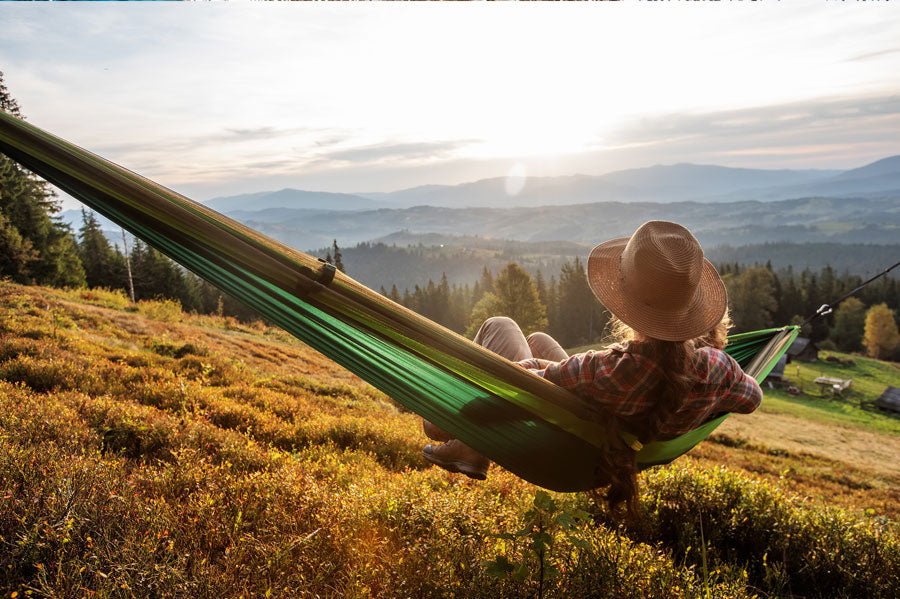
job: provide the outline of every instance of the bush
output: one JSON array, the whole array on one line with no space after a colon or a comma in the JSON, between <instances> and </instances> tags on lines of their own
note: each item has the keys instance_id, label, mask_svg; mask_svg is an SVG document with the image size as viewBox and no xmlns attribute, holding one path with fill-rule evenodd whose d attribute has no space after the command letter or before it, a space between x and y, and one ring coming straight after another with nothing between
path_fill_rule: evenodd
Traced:
<instances>
[{"instance_id":1,"label":"bush","mask_svg":"<svg viewBox=\"0 0 900 599\"><path fill-rule=\"evenodd\" d=\"M642 501L645 521L630 531L633 537L644 542L661 542L687 560L697 564L701 558L699 548L706 548L709 560L719 564L732 564L747 569L750 584L775 595L786 592L807 597L900 597L900 579L890 573L900 571L900 547L896 527L876 519L855 516L839 509L808 505L788 497L771 485L746 478L723 469L700 470L674 466L648 473Z\"/></svg>"},{"instance_id":2,"label":"bush","mask_svg":"<svg viewBox=\"0 0 900 599\"><path fill-rule=\"evenodd\" d=\"M162 300L142 300L137 303L137 309L138 313L147 318L154 320L165 322L180 322L183 315L182 307L178 300L170 299Z\"/></svg>"}]
</instances>

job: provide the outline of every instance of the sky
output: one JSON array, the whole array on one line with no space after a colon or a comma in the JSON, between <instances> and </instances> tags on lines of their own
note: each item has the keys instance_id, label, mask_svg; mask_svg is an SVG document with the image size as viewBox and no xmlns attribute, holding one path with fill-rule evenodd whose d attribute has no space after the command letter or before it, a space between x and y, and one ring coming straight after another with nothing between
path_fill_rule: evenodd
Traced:
<instances>
[{"instance_id":1,"label":"sky","mask_svg":"<svg viewBox=\"0 0 900 599\"><path fill-rule=\"evenodd\" d=\"M270 3L0 3L0 67L8 88L32 123L202 202L217 196L285 188L341 192L391 191L426 184L456 184L496 176L597 175L621 169L686 162L752 168L854 168L900 152L900 3L815 1L641 2L635 0L616 3Z\"/></svg>"}]
</instances>

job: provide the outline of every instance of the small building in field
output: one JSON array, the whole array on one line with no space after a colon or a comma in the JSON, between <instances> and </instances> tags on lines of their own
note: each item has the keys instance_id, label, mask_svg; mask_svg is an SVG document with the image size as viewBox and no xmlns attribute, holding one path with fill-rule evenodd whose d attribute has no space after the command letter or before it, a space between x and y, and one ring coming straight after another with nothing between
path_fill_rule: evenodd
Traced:
<instances>
[{"instance_id":1,"label":"small building in field","mask_svg":"<svg viewBox=\"0 0 900 599\"><path fill-rule=\"evenodd\" d=\"M900 414L900 388L889 386L875 402L875 406L882 409L895 412Z\"/></svg>"},{"instance_id":2,"label":"small building in field","mask_svg":"<svg viewBox=\"0 0 900 599\"><path fill-rule=\"evenodd\" d=\"M814 362L818 360L818 354L819 350L817 346L807 338L797 337L788 349L786 353L788 362L795 360L810 362Z\"/></svg>"},{"instance_id":3,"label":"small building in field","mask_svg":"<svg viewBox=\"0 0 900 599\"><path fill-rule=\"evenodd\" d=\"M774 367L766 377L765 381L772 383L773 382L780 383L784 378L784 374L786 363L786 356L782 355L779 359Z\"/></svg>"}]
</instances>

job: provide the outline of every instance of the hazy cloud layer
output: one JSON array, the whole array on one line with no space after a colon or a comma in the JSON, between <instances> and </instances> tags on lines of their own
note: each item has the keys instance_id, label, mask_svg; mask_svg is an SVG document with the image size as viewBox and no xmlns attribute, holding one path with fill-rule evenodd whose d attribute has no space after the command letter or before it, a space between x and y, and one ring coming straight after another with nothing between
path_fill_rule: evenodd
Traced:
<instances>
[{"instance_id":1,"label":"hazy cloud layer","mask_svg":"<svg viewBox=\"0 0 900 599\"><path fill-rule=\"evenodd\" d=\"M663 154L671 156L666 162L684 161L680 157L689 156L691 161L703 156L759 156L759 166L769 167L776 166L775 160L783 160L809 167L849 168L860 164L854 163L834 164L844 156L849 160L860 154L863 161L900 153L900 142L891 132L900 132L900 95L890 94L871 97L831 98L701 114L669 114L637 120L620 129L597 146L631 146L653 155Z\"/></svg>"},{"instance_id":2,"label":"hazy cloud layer","mask_svg":"<svg viewBox=\"0 0 900 599\"><path fill-rule=\"evenodd\" d=\"M876 58L880 58L887 55L898 53L900 53L900 47L896 47L867 53L850 58L848 61L861 61L870 60Z\"/></svg>"},{"instance_id":3,"label":"hazy cloud layer","mask_svg":"<svg viewBox=\"0 0 900 599\"><path fill-rule=\"evenodd\" d=\"M450 140L452 141L405 143L386 143L346 149L321 155L322 160L331 161L361 163L368 163L388 159L414 160L447 158L457 149L470 145L478 143L478 140Z\"/></svg>"}]
</instances>

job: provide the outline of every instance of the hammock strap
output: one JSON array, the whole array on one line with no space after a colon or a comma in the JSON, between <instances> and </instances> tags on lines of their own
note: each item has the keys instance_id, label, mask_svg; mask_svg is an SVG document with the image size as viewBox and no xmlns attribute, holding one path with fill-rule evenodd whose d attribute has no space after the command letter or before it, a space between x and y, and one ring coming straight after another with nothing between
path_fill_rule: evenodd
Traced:
<instances>
[{"instance_id":1,"label":"hammock strap","mask_svg":"<svg viewBox=\"0 0 900 599\"><path fill-rule=\"evenodd\" d=\"M900 266L900 262L898 262L883 271L875 275L838 299L828 304L824 304L819 307L816 312L803 321L799 326L802 327L809 323L816 318L830 314L833 310L832 305L838 305L843 301L879 278L884 276L896 267Z\"/></svg>"}]
</instances>

